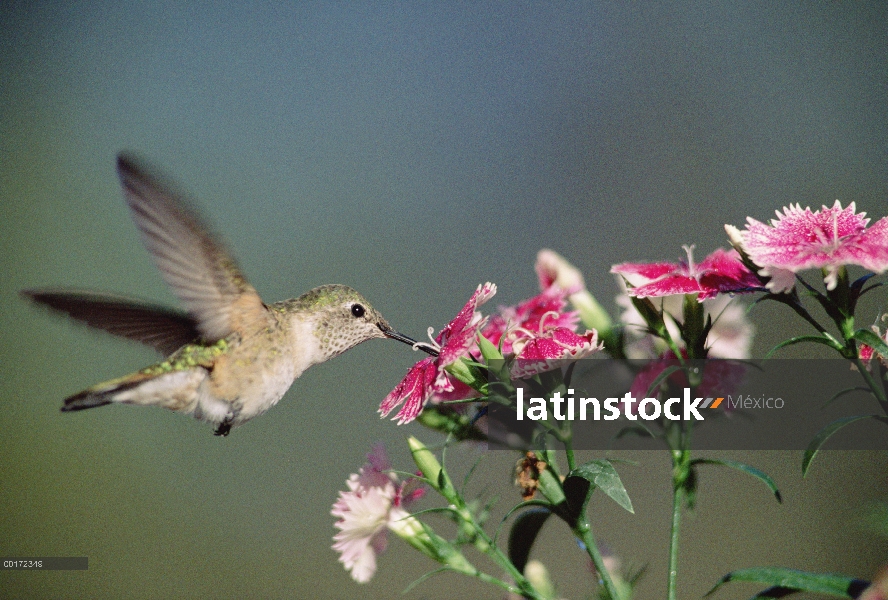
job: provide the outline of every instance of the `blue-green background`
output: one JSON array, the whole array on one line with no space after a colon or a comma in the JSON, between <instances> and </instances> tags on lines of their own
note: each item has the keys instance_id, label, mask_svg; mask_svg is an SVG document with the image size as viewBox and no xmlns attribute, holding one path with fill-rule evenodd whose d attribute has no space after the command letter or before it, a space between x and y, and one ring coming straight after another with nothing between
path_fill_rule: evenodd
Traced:
<instances>
[{"instance_id":1,"label":"blue-green background","mask_svg":"<svg viewBox=\"0 0 888 600\"><path fill-rule=\"evenodd\" d=\"M447 322L483 280L500 285L494 303L511 304L537 291L532 262L539 247L554 247L584 271L590 288L610 309L617 287L608 270L617 261L678 259L682 244L696 243L699 257L725 244L722 224L767 218L790 201L817 206L840 199L881 218L888 210L888 11L883 2L525 3L349 3L3 2L0 10L0 555L87 555L91 566L86 572L0 572L1 597L267 597L306 598L393 597L434 564L394 539L370 585L353 584L331 550L331 504L375 441L386 441L397 468L410 470L405 436L440 441L414 424L398 428L374 410L416 357L403 345L375 340L305 374L272 412L219 440L210 427L162 410L119 407L61 415L61 398L154 361L151 351L53 318L20 300L18 289L54 285L115 291L173 304L121 202L113 156L123 149L139 152L192 192L266 301L288 298L325 282L357 287L398 328L417 337ZM699 597L731 568L776 565L870 577L888 558L888 543L860 527L867 503L886 497L888 459L882 454L827 452L803 481L799 453L734 454L772 473L785 493L782 507L755 480L714 470L703 472L698 510L684 521L679 597ZM668 458L662 453L634 453L639 465L620 467L637 512L631 516L603 497L590 504L597 536L628 563L649 566L639 597L663 598L670 498ZM586 561L564 526L551 523L535 556L547 562L564 597L589 598L592 584ZM502 497L498 514L518 499L511 482L513 455L486 456L470 490ZM421 585L408 598L501 597L499 590L446 574ZM783 310L757 307L756 356L805 325ZM450 454L459 474L481 453L466 448ZM885 306L884 294L860 315L869 324ZM756 588L738 586L715 597L748 597Z\"/></svg>"}]
</instances>

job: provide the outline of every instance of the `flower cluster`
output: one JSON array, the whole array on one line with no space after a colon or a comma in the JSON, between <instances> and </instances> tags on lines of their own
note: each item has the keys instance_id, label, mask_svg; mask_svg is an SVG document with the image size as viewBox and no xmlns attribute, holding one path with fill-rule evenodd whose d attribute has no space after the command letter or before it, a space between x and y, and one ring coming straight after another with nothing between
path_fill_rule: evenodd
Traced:
<instances>
[{"instance_id":1,"label":"flower cluster","mask_svg":"<svg viewBox=\"0 0 888 600\"><path fill-rule=\"evenodd\" d=\"M477 309L496 293L496 286L490 282L480 285L460 312L433 340L433 347L439 351L439 356L422 359L409 369L407 375L381 403L379 411L384 418L396 407L403 405L395 417L400 425L414 420L427 402L467 399L479 396L478 392L452 373L453 366L461 361L479 361L478 336L483 336L512 361L511 373L514 378L526 378L587 356L601 349L595 329L579 334L574 331L580 319L577 311L567 311L568 296L582 293L582 278L568 282L569 288L563 288L557 278L558 267L552 264L554 252L548 251L536 266L540 277L541 293L514 306L500 307L498 313L489 318L483 317Z\"/></svg>"},{"instance_id":2,"label":"flower cluster","mask_svg":"<svg viewBox=\"0 0 888 600\"><path fill-rule=\"evenodd\" d=\"M540 292L512 306L502 306L486 317L480 310L498 291L492 282L480 285L460 311L430 342L437 355L416 362L378 408L383 417L400 407L394 418L400 426L421 416L421 424L448 434L448 442L483 439L498 440L494 425L478 421L483 414L429 405L478 400L493 405L522 406L509 395L524 386L553 400L582 386L567 365L604 349L614 359L646 358L647 365L619 364L630 398L665 397L681 387L696 397L720 398L741 386L750 366L732 359L749 359L753 329L744 307L734 300L737 295L760 293L761 299L786 305L816 330L816 334L796 336L775 347L810 341L832 348L855 366L884 413L840 419L823 427L806 449L803 472L827 438L840 428L867 417L888 424L888 332L854 324L858 298L885 283L869 283L870 273L852 282L846 267L853 265L877 274L888 270L888 216L871 225L852 203L844 209L838 201L815 211L795 205L784 207L768 225L749 217L744 231L725 225L733 249L718 249L696 263L692 246L685 246L686 258L677 262L627 262L611 266L624 292L616 301L623 312L616 326L587 289L581 272L552 250L540 250L535 265ZM405 509L420 494L392 473L381 449L370 454L366 465L350 477L331 513L338 518L334 548L356 582L367 582L376 571L376 558L384 549L390 531L451 571L466 574L496 585L517 597L548 598L556 594L543 564L528 558L536 535L547 518L563 519L594 565L602 597L629 599L636 579L612 571L593 538L586 508L591 493L598 488L631 513L633 506L613 464L606 459L577 464L571 419L563 419L556 408L550 421L545 415L535 437L500 436L523 454L514 473L526 506L515 506L507 556L484 530L490 507L465 500L444 463L414 437L407 440L424 484L445 499L448 507L439 510L456 524L455 540L444 539ZM780 493L768 475L739 462L691 457L691 423L672 417L651 416L649 426L624 428L623 433L644 433L667 446L672 459L673 533L684 505L692 506L696 498L696 468L709 463L738 469L763 481L780 500ZM468 545L494 561L509 576L501 580L475 568L461 550ZM826 291L818 290L797 274L808 269L821 269ZM669 587L674 598L677 551L670 546ZM552 444L562 444L568 467L562 471ZM810 305L819 306L832 325L809 313ZM644 403L628 407L629 415Z\"/></svg>"}]
</instances>

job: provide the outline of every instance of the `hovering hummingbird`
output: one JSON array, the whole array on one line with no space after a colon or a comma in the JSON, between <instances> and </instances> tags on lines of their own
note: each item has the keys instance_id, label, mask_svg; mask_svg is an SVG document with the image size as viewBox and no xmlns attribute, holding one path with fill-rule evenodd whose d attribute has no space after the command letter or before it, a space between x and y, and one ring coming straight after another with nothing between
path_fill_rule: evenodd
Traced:
<instances>
[{"instance_id":1,"label":"hovering hummingbird","mask_svg":"<svg viewBox=\"0 0 888 600\"><path fill-rule=\"evenodd\" d=\"M187 312L179 312L114 295L50 290L25 290L22 295L94 327L149 345L169 358L128 375L100 383L66 399L61 411L68 412L116 403L160 406L216 425L215 434L221 436L275 405L294 382L308 367L325 361L368 339L389 337L436 355L436 351L393 330L386 320L356 291L344 285L322 285L296 298L266 305L241 273L233 259L190 207L175 193L150 174L131 157L121 153L117 160L117 170L131 214L166 283L184 304Z\"/></svg>"}]
</instances>

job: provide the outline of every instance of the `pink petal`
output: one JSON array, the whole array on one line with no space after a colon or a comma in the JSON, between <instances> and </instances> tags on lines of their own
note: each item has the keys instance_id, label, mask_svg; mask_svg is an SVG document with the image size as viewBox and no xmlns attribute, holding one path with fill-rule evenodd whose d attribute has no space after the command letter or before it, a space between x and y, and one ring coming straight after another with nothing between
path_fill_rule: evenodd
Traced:
<instances>
[{"instance_id":1,"label":"pink petal","mask_svg":"<svg viewBox=\"0 0 888 600\"><path fill-rule=\"evenodd\" d=\"M511 373L513 377L518 379L525 378L560 367L566 362L574 361L589 355L601 349L597 342L597 331L589 330L584 335L579 335L565 328L556 328L539 337L534 337L523 343L512 366Z\"/></svg>"},{"instance_id":2,"label":"pink petal","mask_svg":"<svg viewBox=\"0 0 888 600\"><path fill-rule=\"evenodd\" d=\"M399 425L413 420L421 411L423 406L432 393L432 388L438 373L435 357L428 357L416 363L392 392L387 395L380 405L379 410L382 417L386 416L396 407L403 403L405 404L396 416Z\"/></svg>"},{"instance_id":3,"label":"pink petal","mask_svg":"<svg viewBox=\"0 0 888 600\"><path fill-rule=\"evenodd\" d=\"M479 329L484 325L485 321L476 310L481 305L488 301L496 292L496 286L488 282L478 287L464 307L450 323L442 329L436 339L441 347L438 363L441 369L459 359L468 355L468 351L472 344Z\"/></svg>"},{"instance_id":4,"label":"pink petal","mask_svg":"<svg viewBox=\"0 0 888 600\"><path fill-rule=\"evenodd\" d=\"M538 276L541 292L555 285L571 294L578 292L585 288L585 283L581 272L558 253L548 249L542 249L538 252L535 266L535 270Z\"/></svg>"},{"instance_id":5,"label":"pink petal","mask_svg":"<svg viewBox=\"0 0 888 600\"><path fill-rule=\"evenodd\" d=\"M834 288L836 271L843 265L856 264L874 272L881 272L888 269L888 218L881 219L871 229L866 229L869 219L865 219L865 213L855 213L855 203L843 209L837 200L831 209L825 206L813 213L810 208L803 209L798 205L785 207L782 214L777 212L778 218L767 225L749 217L746 230L742 234L744 248L752 260L767 273L780 269L796 272L811 268L828 268L829 285Z\"/></svg>"},{"instance_id":6,"label":"pink petal","mask_svg":"<svg viewBox=\"0 0 888 600\"><path fill-rule=\"evenodd\" d=\"M691 277L680 275L671 275L647 284L632 288L627 291L629 295L641 298L650 297L656 297L680 294L686 294L697 293L703 291L697 280Z\"/></svg>"},{"instance_id":7,"label":"pink petal","mask_svg":"<svg viewBox=\"0 0 888 600\"><path fill-rule=\"evenodd\" d=\"M623 263L612 266L610 273L629 275L638 275L647 279L653 280L673 273L682 272L682 265L674 263ZM688 273L686 265L683 271L684 275Z\"/></svg>"},{"instance_id":8,"label":"pink petal","mask_svg":"<svg viewBox=\"0 0 888 600\"><path fill-rule=\"evenodd\" d=\"M579 314L575 311L566 311L568 290L552 287L531 298L523 301L514 307L500 307L500 314L493 316L482 331L482 335L497 346L506 330L525 330L535 334L541 332L542 328L564 327L573 330L579 322ZM503 340L503 353L512 353L512 335Z\"/></svg>"},{"instance_id":9,"label":"pink petal","mask_svg":"<svg viewBox=\"0 0 888 600\"><path fill-rule=\"evenodd\" d=\"M653 263L649 265L629 263L614 266L610 271L621 275L634 274L646 278L647 281L629 278L629 282L637 286L627 290L629 295L642 298L697 293L699 302L722 293L747 291L761 286L758 278L741 261L738 252L731 250L717 249L697 265L688 265L684 263Z\"/></svg>"}]
</instances>

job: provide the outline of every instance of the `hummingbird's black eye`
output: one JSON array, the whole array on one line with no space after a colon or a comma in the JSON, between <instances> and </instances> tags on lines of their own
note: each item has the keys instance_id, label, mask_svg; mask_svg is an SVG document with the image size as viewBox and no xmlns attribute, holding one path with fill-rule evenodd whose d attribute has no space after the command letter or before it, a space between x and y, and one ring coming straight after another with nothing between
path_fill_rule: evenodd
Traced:
<instances>
[{"instance_id":1,"label":"hummingbird's black eye","mask_svg":"<svg viewBox=\"0 0 888 600\"><path fill-rule=\"evenodd\" d=\"M365 313L365 308L360 304L353 304L351 307L351 312L354 317L359 318L363 317Z\"/></svg>"}]
</instances>

